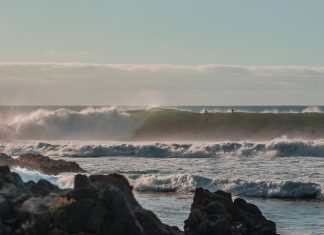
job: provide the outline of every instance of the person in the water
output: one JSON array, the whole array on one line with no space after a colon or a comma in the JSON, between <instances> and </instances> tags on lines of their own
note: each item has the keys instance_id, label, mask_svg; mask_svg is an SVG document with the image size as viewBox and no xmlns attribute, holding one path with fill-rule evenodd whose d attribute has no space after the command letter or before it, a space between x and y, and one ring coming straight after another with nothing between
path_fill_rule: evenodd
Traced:
<instances>
[{"instance_id":1,"label":"person in the water","mask_svg":"<svg viewBox=\"0 0 324 235\"><path fill-rule=\"evenodd\" d=\"M208 114L208 111L205 107L204 114ZM205 120L205 123L209 121L208 115Z\"/></svg>"}]
</instances>

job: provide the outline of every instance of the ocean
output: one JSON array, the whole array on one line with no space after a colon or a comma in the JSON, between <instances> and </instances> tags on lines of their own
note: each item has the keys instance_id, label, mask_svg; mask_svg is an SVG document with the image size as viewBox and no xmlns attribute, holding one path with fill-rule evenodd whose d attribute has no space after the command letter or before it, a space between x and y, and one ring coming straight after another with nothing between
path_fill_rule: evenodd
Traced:
<instances>
[{"instance_id":1,"label":"ocean","mask_svg":"<svg viewBox=\"0 0 324 235\"><path fill-rule=\"evenodd\" d=\"M123 106L119 107L107 106L94 107L60 106L43 107L0 107L0 151L12 156L17 156L27 153L38 153L56 159L63 159L77 162L90 174L102 174L117 173L125 175L133 186L136 197L144 207L152 210L166 223L183 227L183 222L188 216L194 189L201 187L214 191L219 189L231 192L234 197L242 197L258 206L267 218L276 222L279 234L324 234L324 202L323 198L324 180L324 107L290 106L246 106L242 107L226 106L131 107ZM73 187L73 174L63 174L56 176L45 175L38 172L19 168L15 168L25 181L44 178L64 188Z\"/></svg>"}]
</instances>

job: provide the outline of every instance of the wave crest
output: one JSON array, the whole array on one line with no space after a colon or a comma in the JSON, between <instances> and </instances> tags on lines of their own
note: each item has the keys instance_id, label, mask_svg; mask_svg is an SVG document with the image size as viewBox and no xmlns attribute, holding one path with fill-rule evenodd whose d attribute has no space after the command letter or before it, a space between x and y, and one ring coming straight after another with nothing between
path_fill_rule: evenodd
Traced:
<instances>
[{"instance_id":1,"label":"wave crest","mask_svg":"<svg viewBox=\"0 0 324 235\"><path fill-rule=\"evenodd\" d=\"M70 156L89 157L112 156L148 157L168 157L191 158L208 158L228 156L243 156L247 157L254 156L283 157L291 156L320 157L324 157L324 140L309 141L293 140L282 138L272 140L268 142L225 142L202 144L196 143L192 144L166 143L117 143L95 144L85 144L82 142L78 142L62 144L55 144L40 142L33 144L23 143L25 144L15 144L15 142L0 145L0 151L10 155L16 156L24 154L39 154L53 156Z\"/></svg>"},{"instance_id":2,"label":"wave crest","mask_svg":"<svg viewBox=\"0 0 324 235\"><path fill-rule=\"evenodd\" d=\"M321 192L321 188L319 184L314 183L310 183L287 181L280 181L276 182L268 181L247 181L239 179L234 179L208 178L197 175L180 174L178 175L144 175L137 179L134 185L134 190L141 192L192 192L197 188L201 187L211 191L222 190L229 192L237 196L265 197L270 198L315 198L320 196Z\"/></svg>"},{"instance_id":3,"label":"wave crest","mask_svg":"<svg viewBox=\"0 0 324 235\"><path fill-rule=\"evenodd\" d=\"M135 127L133 121L129 118L129 114L125 112L119 112L115 109L111 108L87 108L80 111L74 111L64 108L53 110L39 109L29 113L17 114L12 116L8 116L5 120L0 122L0 139L5 139L9 140L16 139L72 139L76 140L89 139L127 139L131 137L134 132Z\"/></svg>"}]
</instances>

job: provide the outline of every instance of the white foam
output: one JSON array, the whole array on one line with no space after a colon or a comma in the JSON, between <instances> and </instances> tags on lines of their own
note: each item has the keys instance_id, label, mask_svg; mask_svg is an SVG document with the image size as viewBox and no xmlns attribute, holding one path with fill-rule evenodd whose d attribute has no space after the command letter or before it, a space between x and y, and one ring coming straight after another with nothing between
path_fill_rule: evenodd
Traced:
<instances>
[{"instance_id":1,"label":"white foam","mask_svg":"<svg viewBox=\"0 0 324 235\"><path fill-rule=\"evenodd\" d=\"M156 175L143 175L136 180L134 184L134 190L141 192L164 192L168 191L179 192L191 192L200 187L207 189L211 191L222 190L232 193L234 195L258 197L279 198L296 198L315 197L319 197L321 193L321 189L319 185L314 183L285 181L249 181L238 179L207 178L197 175L182 174L172 175Z\"/></svg>"},{"instance_id":2,"label":"white foam","mask_svg":"<svg viewBox=\"0 0 324 235\"><path fill-rule=\"evenodd\" d=\"M126 139L131 137L135 128L134 124L126 112L120 112L113 108L86 108L80 111L73 111L65 108L53 110L41 109L27 113L15 114L6 118L7 119L0 122L0 139L73 139L77 140L84 139Z\"/></svg>"},{"instance_id":3,"label":"white foam","mask_svg":"<svg viewBox=\"0 0 324 235\"><path fill-rule=\"evenodd\" d=\"M18 173L24 182L32 181L37 182L41 179L44 179L60 187L61 188L73 188L74 186L74 174L53 176L54 175L47 175L40 172L19 167L15 167L11 169L13 170L11 171Z\"/></svg>"},{"instance_id":4,"label":"white foam","mask_svg":"<svg viewBox=\"0 0 324 235\"><path fill-rule=\"evenodd\" d=\"M284 137L265 142L229 142L207 143L193 143L189 144L183 143L137 143L131 142L127 143L109 142L96 143L88 144L84 142L56 142L55 144L42 142L9 142L0 144L0 151L13 156L17 156L28 153L39 154L51 156L76 156L87 157L110 156L123 156L146 157L167 157L190 158L208 158L230 156L252 156L272 157L293 156L320 157L324 157L324 140L314 140L310 141L304 140L293 140Z\"/></svg>"}]
</instances>

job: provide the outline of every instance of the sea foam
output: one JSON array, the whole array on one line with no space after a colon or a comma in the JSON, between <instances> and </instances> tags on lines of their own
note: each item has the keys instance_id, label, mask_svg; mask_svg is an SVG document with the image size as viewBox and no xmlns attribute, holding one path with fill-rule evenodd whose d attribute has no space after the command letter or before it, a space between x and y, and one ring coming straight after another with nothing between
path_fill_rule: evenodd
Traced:
<instances>
[{"instance_id":1,"label":"sea foam","mask_svg":"<svg viewBox=\"0 0 324 235\"><path fill-rule=\"evenodd\" d=\"M192 192L197 188L201 187L211 191L222 190L229 192L237 196L263 197L270 198L318 198L321 194L321 188L319 184L306 182L280 181L249 181L238 179L206 178L198 175L180 174L174 175L144 175L137 179L134 185L134 190L141 192Z\"/></svg>"},{"instance_id":2,"label":"sea foam","mask_svg":"<svg viewBox=\"0 0 324 235\"><path fill-rule=\"evenodd\" d=\"M8 142L0 144L0 151L10 155L17 156L28 153L52 156L68 156L89 157L112 156L147 157L160 157L183 158L209 158L229 156L234 156L253 157L257 156L262 157L296 157L300 156L307 157L324 157L324 140L293 140L285 138L280 138L269 141L259 142L234 142L198 143L170 143L172 142L163 143L145 142L141 143L137 142L126 142L122 143L116 142L104 142L96 144L90 144L83 142L64 142L58 143L36 142Z\"/></svg>"}]
</instances>

